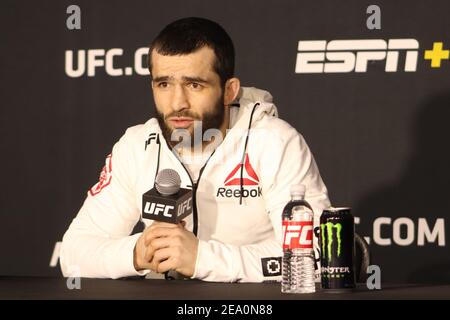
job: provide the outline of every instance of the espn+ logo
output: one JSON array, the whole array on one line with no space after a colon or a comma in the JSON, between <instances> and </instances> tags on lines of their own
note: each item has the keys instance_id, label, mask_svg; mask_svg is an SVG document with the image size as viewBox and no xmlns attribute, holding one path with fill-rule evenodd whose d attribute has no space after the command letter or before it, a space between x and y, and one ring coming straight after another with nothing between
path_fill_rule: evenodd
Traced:
<instances>
[{"instance_id":1,"label":"espn+ logo","mask_svg":"<svg viewBox=\"0 0 450 320\"><path fill-rule=\"evenodd\" d=\"M283 243L283 249L308 249L313 248L313 225L312 221L283 221L282 227Z\"/></svg>"},{"instance_id":2,"label":"espn+ logo","mask_svg":"<svg viewBox=\"0 0 450 320\"><path fill-rule=\"evenodd\" d=\"M416 39L390 39L387 41L380 39L362 39L358 40L333 40L328 42L324 40L302 41L298 41L298 50L295 69L295 73L332 73L367 72L367 67L370 61L380 61L385 60L385 72L396 72L399 68L399 59L400 53L404 54L405 60L403 68L404 72L415 72L417 67L419 43Z\"/></svg>"}]
</instances>

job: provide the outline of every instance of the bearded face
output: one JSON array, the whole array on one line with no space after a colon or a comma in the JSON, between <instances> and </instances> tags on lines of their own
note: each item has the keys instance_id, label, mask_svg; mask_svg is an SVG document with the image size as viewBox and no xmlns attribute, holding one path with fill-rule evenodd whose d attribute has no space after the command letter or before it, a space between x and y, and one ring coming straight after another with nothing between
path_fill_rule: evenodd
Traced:
<instances>
[{"instance_id":1,"label":"bearded face","mask_svg":"<svg viewBox=\"0 0 450 320\"><path fill-rule=\"evenodd\" d=\"M165 139L172 147L180 141L178 137L187 133L190 135L191 147L202 142L194 140L194 130L199 130L196 132L201 132L201 137L203 137L205 132L210 129L220 129L225 119L224 97L222 93L217 99L216 101L212 102L212 106L200 113L189 109L185 109L178 111L173 111L166 115L162 114L156 107L156 117Z\"/></svg>"}]
</instances>

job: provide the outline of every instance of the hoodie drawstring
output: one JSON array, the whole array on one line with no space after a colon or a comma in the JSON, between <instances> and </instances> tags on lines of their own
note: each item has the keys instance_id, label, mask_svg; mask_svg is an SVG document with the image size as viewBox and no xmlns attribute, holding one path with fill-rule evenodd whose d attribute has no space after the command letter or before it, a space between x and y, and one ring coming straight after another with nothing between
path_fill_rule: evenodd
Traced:
<instances>
[{"instance_id":1,"label":"hoodie drawstring","mask_svg":"<svg viewBox=\"0 0 450 320\"><path fill-rule=\"evenodd\" d=\"M239 204L242 205L243 191L243 170L245 163L246 154L249 138L251 126L252 124L253 116L257 106L261 104L258 102L254 104L250 117L249 123L247 131L246 139L244 144L244 148L241 161L240 174L240 197ZM155 187L156 179L159 169L161 146L159 134L157 136L156 142L158 145L158 155L154 181L154 186L152 187Z\"/></svg>"},{"instance_id":2,"label":"hoodie drawstring","mask_svg":"<svg viewBox=\"0 0 450 320\"><path fill-rule=\"evenodd\" d=\"M243 170L245 162L247 146L249 138L251 125L252 125L252 119L257 106L261 104L258 102L253 106L252 111L250 117L249 124L248 128L242 157L241 161L240 176L240 197L239 204L242 205L243 191Z\"/></svg>"},{"instance_id":3,"label":"hoodie drawstring","mask_svg":"<svg viewBox=\"0 0 450 320\"><path fill-rule=\"evenodd\" d=\"M156 144L158 144L158 151L157 164L155 173L154 182L153 188L155 188L156 178L158 174L159 170L160 156L161 149L161 145L160 141L159 134L157 135Z\"/></svg>"}]
</instances>

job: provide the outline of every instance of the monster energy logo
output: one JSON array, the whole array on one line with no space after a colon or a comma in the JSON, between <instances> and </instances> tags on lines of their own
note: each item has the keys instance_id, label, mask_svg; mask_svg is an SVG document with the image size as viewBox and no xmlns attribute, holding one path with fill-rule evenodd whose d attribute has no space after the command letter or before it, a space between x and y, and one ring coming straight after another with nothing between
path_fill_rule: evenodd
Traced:
<instances>
[{"instance_id":1,"label":"monster energy logo","mask_svg":"<svg viewBox=\"0 0 450 320\"><path fill-rule=\"evenodd\" d=\"M342 224L340 223L333 224L332 222L328 222L324 224L321 224L321 231L322 249L322 253L326 253L325 246L325 228L326 230L328 242L327 240L327 248L326 248L328 253L327 255L329 263L331 260L332 254L333 234L334 229L336 230L337 246L337 256L340 257L341 253L341 238Z\"/></svg>"}]
</instances>

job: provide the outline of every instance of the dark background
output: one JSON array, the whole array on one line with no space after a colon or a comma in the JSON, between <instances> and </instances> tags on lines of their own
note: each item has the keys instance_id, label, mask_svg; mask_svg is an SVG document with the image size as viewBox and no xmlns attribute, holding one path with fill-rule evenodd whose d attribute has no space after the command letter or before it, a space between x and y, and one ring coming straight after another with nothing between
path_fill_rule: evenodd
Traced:
<instances>
[{"instance_id":1,"label":"dark background","mask_svg":"<svg viewBox=\"0 0 450 320\"><path fill-rule=\"evenodd\" d=\"M49 266L55 245L59 241L84 200L87 190L96 183L106 156L127 127L144 122L152 116L154 105L147 75L109 76L103 68L97 68L95 77L69 77L65 71L65 51L123 48L123 57L115 57L114 64L120 67L133 66L135 50L146 47L164 26L180 17L199 16L217 21L230 33L236 47L236 73L243 86L254 86L270 91L282 118L287 120L303 134L314 154L334 206L350 206L360 221L356 231L370 239L373 262L381 267L382 281L401 282L450 282L450 256L446 238L444 246L439 246L437 241L418 246L418 218L425 218L431 231L437 219L444 219L446 237L450 210L450 161L448 124L450 113L450 60L443 60L440 68L430 68L430 60L424 60L424 51L432 48L434 42L444 42L444 49L450 49L449 1L276 1L203 1L199 0L177 1L4 1L0 3L0 77L1 129L0 275L60 275L60 270ZM419 42L419 52L416 72L404 72L401 58L397 73L384 72L385 61L370 62L367 73L295 74L298 40L371 39L413 38ZM384 247L372 241L373 223L377 217L392 217L392 224L381 227L383 238L393 239L394 221L403 216L414 223L414 241L405 247L394 243ZM366 8L373 3L381 7L381 30L368 30ZM81 30L68 30L66 7L76 3L81 9ZM400 229L402 238L406 238L407 230L404 224Z\"/></svg>"}]
</instances>

